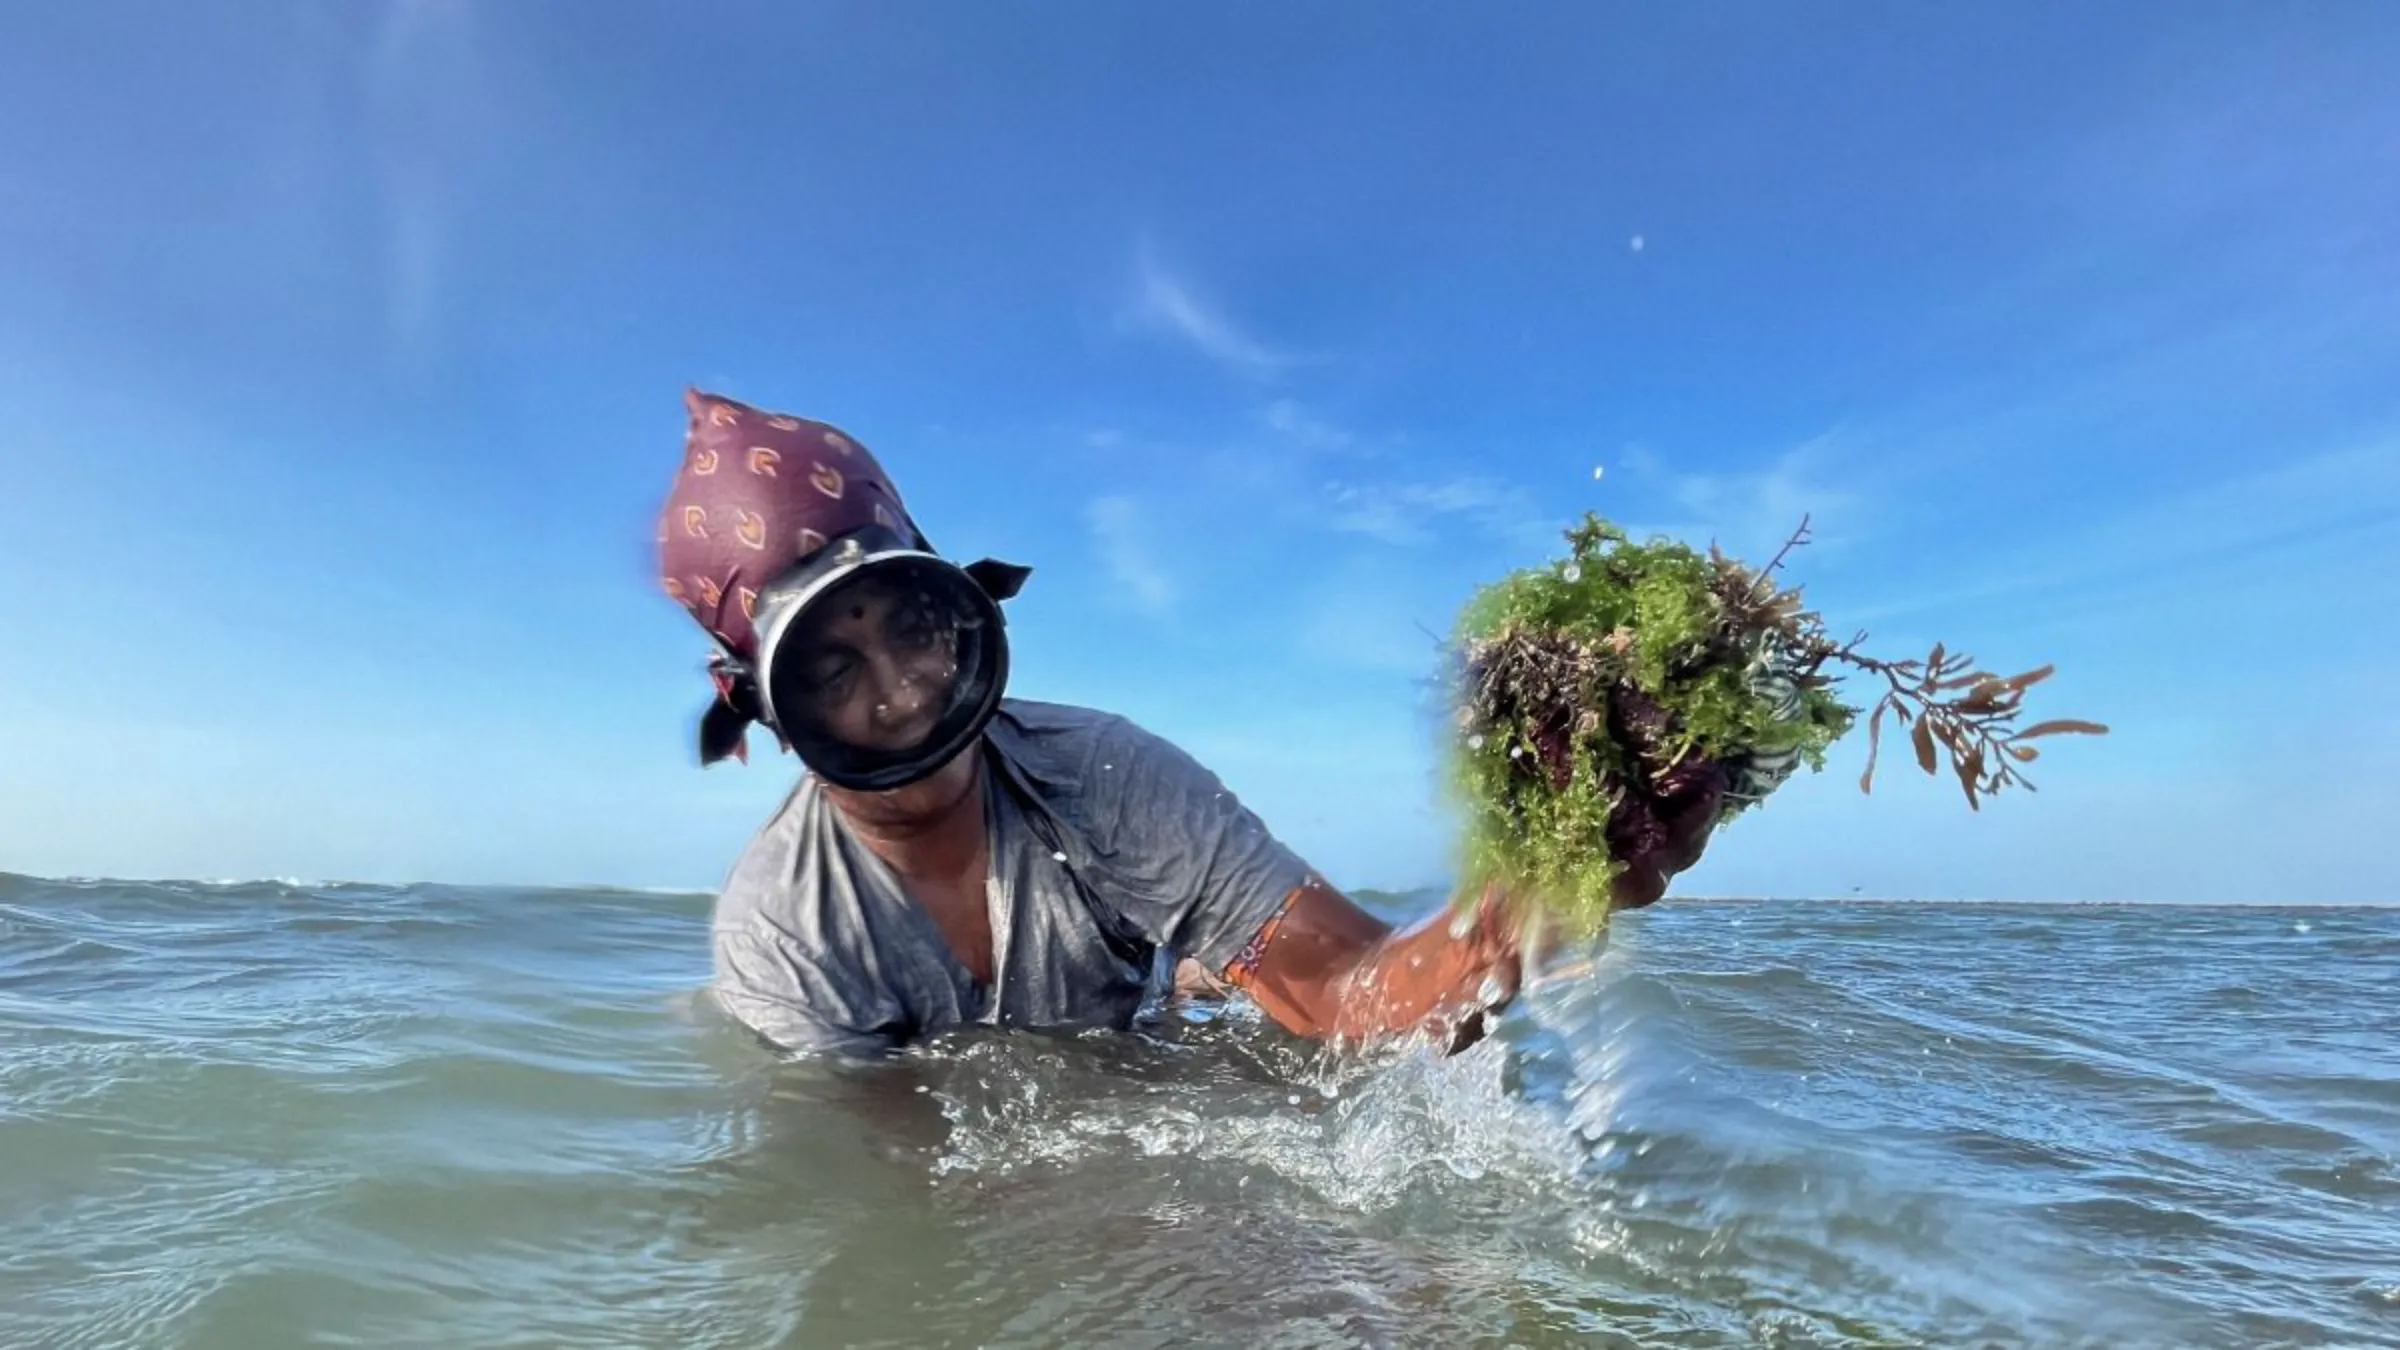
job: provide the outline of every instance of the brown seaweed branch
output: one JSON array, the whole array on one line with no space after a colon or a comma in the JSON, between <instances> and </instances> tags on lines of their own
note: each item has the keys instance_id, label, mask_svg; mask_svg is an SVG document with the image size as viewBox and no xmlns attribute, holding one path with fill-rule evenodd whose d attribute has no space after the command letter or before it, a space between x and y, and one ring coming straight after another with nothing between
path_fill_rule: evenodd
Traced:
<instances>
[{"instance_id":1,"label":"brown seaweed branch","mask_svg":"<svg viewBox=\"0 0 2400 1350\"><path fill-rule=\"evenodd\" d=\"M1884 717L1890 715L1898 726L1909 729L1917 763L1929 776L1939 773L1937 746L1946 750L1971 809L1979 809L1979 799L2012 785L2037 790L2017 766L2037 760L2040 749L2028 742L2058 734L2106 735L2104 724L2076 719L2045 720L2020 729L2014 725L2026 691L2054 673L2050 664L2008 677L1977 668L1973 659L1936 643L1925 659L1889 662L1861 653L1865 632L1838 646L1826 638L1815 616L1800 609L1798 588L1776 591L1768 579L1794 549L1810 541L1807 515L1766 567L1751 575L1713 552L1721 577L1745 584L1718 587L1732 622L1745 627L1767 627L1783 633L1810 676L1828 659L1882 676L1888 686L1870 714L1868 762L1859 782L1863 793L1871 791Z\"/></svg>"},{"instance_id":2,"label":"brown seaweed branch","mask_svg":"<svg viewBox=\"0 0 2400 1350\"><path fill-rule=\"evenodd\" d=\"M2027 742L2057 734L2106 735L2106 725L2075 719L2046 720L2021 729L2014 726L2025 691L2054 673L2050 664L2006 678L1975 668L1972 657L1950 653L1938 642L1925 659L1886 663L1844 647L1830 656L1883 676L1889 685L1869 719L1869 759L1860 781L1862 792L1871 791L1883 717L1889 712L1899 726L1910 728L1917 763L1929 775L1938 773L1936 743L1946 749L1971 809L1979 809L1979 798L2011 785L2036 790L2017 766L2037 760L2040 750Z\"/></svg>"}]
</instances>

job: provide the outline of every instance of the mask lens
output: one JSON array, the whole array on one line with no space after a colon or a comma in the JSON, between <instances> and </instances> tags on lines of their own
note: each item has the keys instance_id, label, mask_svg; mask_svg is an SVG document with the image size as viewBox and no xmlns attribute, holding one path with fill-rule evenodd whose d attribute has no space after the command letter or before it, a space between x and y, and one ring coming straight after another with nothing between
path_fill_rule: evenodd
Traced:
<instances>
[{"instance_id":1,"label":"mask lens","mask_svg":"<svg viewBox=\"0 0 2400 1350\"><path fill-rule=\"evenodd\" d=\"M926 559L900 559L868 566L814 597L790 625L768 662L768 692L780 729L803 759L836 781L860 785L895 785L938 769L979 728L997 694L999 638L992 603L958 570Z\"/></svg>"}]
</instances>

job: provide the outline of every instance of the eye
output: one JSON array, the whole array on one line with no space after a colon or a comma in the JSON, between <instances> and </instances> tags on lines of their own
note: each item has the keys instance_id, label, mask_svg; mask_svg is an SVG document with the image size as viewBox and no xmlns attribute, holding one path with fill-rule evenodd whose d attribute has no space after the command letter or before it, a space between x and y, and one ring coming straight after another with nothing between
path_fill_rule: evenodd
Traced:
<instances>
[{"instance_id":1,"label":"eye","mask_svg":"<svg viewBox=\"0 0 2400 1350\"><path fill-rule=\"evenodd\" d=\"M847 655L829 655L818 659L810 665L807 672L811 697L825 703L838 703L846 696L857 667L857 661Z\"/></svg>"},{"instance_id":2,"label":"eye","mask_svg":"<svg viewBox=\"0 0 2400 1350\"><path fill-rule=\"evenodd\" d=\"M933 645L939 635L939 628L929 607L912 606L894 614L889 622L888 635L894 646L911 651L922 651Z\"/></svg>"}]
</instances>

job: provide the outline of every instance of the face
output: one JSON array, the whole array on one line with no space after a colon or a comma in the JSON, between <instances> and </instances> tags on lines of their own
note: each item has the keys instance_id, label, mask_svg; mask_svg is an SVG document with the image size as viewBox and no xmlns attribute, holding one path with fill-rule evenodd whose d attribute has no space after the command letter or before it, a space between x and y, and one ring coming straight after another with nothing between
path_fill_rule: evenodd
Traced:
<instances>
[{"instance_id":1,"label":"face","mask_svg":"<svg viewBox=\"0 0 2400 1350\"><path fill-rule=\"evenodd\" d=\"M959 677L957 623L933 594L907 580L870 575L848 584L812 607L789 638L806 717L821 731L846 744L872 750L903 752L926 741L941 721Z\"/></svg>"}]
</instances>

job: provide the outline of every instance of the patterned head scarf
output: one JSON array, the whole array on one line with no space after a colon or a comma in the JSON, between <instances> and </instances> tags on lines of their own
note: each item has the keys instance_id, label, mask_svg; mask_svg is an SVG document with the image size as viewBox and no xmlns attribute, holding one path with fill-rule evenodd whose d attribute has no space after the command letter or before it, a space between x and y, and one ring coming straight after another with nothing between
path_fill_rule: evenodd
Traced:
<instances>
[{"instance_id":1,"label":"patterned head scarf","mask_svg":"<svg viewBox=\"0 0 2400 1350\"><path fill-rule=\"evenodd\" d=\"M760 410L718 395L687 388L688 427L683 461L657 525L662 586L713 638L719 650L710 663L719 696L702 720L700 753L704 764L729 756L747 760L743 736L749 722L762 720L755 685L757 638L753 625L758 594L787 570L849 532L875 525L892 531L928 552L935 551L909 515L894 484L867 448L831 424ZM996 601L1012 597L1029 569L984 559L963 569Z\"/></svg>"}]
</instances>

